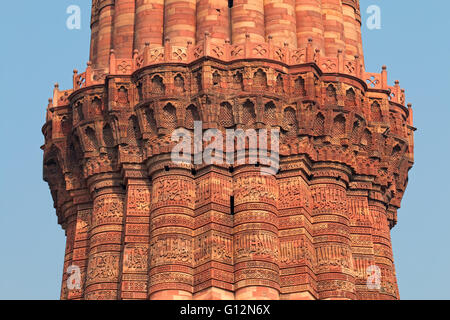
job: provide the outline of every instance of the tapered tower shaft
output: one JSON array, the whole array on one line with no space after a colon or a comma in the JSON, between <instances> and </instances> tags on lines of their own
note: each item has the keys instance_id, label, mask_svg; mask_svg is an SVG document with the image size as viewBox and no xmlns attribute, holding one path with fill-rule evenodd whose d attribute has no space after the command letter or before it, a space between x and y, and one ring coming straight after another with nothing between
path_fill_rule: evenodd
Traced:
<instances>
[{"instance_id":1,"label":"tapered tower shaft","mask_svg":"<svg viewBox=\"0 0 450 320\"><path fill-rule=\"evenodd\" d=\"M414 131L411 105L405 106L405 93L397 81L390 87L385 66L379 73L366 72L362 48L359 0L93 0L90 60L85 71L73 71L73 88L61 91L57 84L48 105L44 132L44 178L49 184L59 222L66 232L67 238L61 299L399 299L390 237L413 163ZM192 152L182 162L174 160L174 149ZM180 132L184 132L185 143L180 148Z\"/></svg>"}]
</instances>

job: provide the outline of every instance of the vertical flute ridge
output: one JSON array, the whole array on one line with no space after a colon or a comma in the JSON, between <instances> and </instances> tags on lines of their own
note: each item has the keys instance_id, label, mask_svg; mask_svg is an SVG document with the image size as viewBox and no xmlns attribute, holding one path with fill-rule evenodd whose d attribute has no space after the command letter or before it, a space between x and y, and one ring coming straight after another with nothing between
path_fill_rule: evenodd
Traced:
<instances>
[{"instance_id":1,"label":"vertical flute ridge","mask_svg":"<svg viewBox=\"0 0 450 320\"><path fill-rule=\"evenodd\" d=\"M142 51L146 43L155 46L162 46L163 44L164 11L164 0L136 0L135 17L136 17L135 30L134 49Z\"/></svg>"}]
</instances>

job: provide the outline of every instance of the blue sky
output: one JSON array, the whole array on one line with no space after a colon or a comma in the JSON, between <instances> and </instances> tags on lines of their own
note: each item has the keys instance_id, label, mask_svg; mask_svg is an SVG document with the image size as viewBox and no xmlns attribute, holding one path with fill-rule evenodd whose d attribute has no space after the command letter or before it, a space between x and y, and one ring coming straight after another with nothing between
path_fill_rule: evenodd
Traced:
<instances>
[{"instance_id":1,"label":"blue sky","mask_svg":"<svg viewBox=\"0 0 450 320\"><path fill-rule=\"evenodd\" d=\"M65 240L63 230L58 226L49 190L42 180L42 152L39 147L43 144L41 129L44 122L46 104L56 81L62 89L71 88L72 69L84 70L88 58L90 32L89 28L90 0L74 0L42 1L25 0L21 1L4 1L0 15L0 108L0 133L3 138L0 158L0 299L58 299L61 279ZM450 109L448 95L450 91L450 43L448 33L450 29L450 1L361 0L361 11L366 22L366 9L373 4L380 6L382 17L382 29L370 31L363 25L363 36L367 71L379 73L382 65L387 65L391 84L398 79L402 87L406 88L407 101L413 103L416 131L415 165L410 174L410 182L399 213L399 222L392 232L393 245L401 299L450 299L448 270L450 272L450 215L448 201L450 197L449 146ZM73 4L80 5L82 12L81 30L66 29L67 7Z\"/></svg>"}]
</instances>

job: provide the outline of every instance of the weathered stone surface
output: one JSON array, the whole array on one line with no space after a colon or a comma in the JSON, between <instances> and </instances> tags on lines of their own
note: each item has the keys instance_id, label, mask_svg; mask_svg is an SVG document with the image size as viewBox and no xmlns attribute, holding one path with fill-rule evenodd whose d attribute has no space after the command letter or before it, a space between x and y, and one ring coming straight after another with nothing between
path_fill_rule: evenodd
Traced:
<instances>
[{"instance_id":1,"label":"weathered stone surface","mask_svg":"<svg viewBox=\"0 0 450 320\"><path fill-rule=\"evenodd\" d=\"M234 0L232 8L216 0L93 0L91 60L83 73L74 70L72 90L61 91L57 85L48 106L44 134L44 177L51 190L59 222L66 231L67 241L64 268L78 266L81 273L81 288L71 289L67 282L69 275L65 273L61 290L61 299L399 299L389 230L397 223L397 212L407 184L408 172L413 164L414 131L411 106L405 107L405 95L398 82L388 87L386 67L379 73L368 73L364 68L360 26L359 0ZM259 164L225 165L181 165L171 161L171 133L180 126L190 130L199 119L205 128L230 129L280 128L280 170L274 175L262 175ZM381 279L379 288L369 289L367 271L372 265L379 267Z\"/></svg>"}]
</instances>

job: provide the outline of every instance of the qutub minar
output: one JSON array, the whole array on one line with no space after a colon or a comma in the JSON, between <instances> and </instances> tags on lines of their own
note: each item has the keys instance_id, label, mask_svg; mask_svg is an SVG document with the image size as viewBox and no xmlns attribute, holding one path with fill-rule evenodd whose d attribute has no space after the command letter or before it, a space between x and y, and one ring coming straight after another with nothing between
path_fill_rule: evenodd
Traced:
<instances>
[{"instance_id":1,"label":"qutub minar","mask_svg":"<svg viewBox=\"0 0 450 320\"><path fill-rule=\"evenodd\" d=\"M397 223L397 214L413 162L413 123L411 106L405 107L405 95L398 83L388 86L386 66L378 73L365 72L361 39L361 18L358 0L94 0L92 6L90 59L84 72L73 71L73 89L62 91L56 86L48 106L44 134L44 178L50 186L58 219L67 235L61 299L398 299L399 295L389 231ZM237 165L219 164L177 164L171 160L172 132L180 127L192 130L197 120L203 121L203 129L246 129L279 128L280 170L274 175L261 175L262 162ZM81 289L70 289L67 282L71 265L81 269ZM379 270L380 286L368 286L369 270Z\"/></svg>"}]
</instances>

